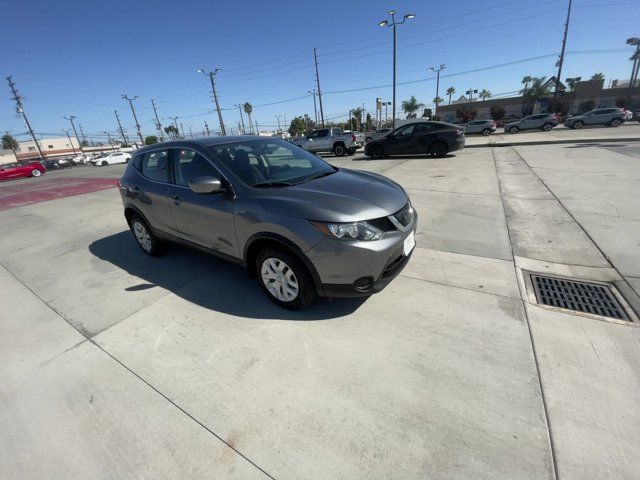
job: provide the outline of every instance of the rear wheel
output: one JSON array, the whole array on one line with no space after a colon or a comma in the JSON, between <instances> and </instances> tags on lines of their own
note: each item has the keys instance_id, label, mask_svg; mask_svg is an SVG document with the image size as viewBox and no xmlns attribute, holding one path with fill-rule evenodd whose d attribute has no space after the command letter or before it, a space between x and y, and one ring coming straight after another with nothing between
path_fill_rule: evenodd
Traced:
<instances>
[{"instance_id":1,"label":"rear wheel","mask_svg":"<svg viewBox=\"0 0 640 480\"><path fill-rule=\"evenodd\" d=\"M37 169L33 169L31 173L33 177L39 177L41 175L41 171Z\"/></svg>"},{"instance_id":2,"label":"rear wheel","mask_svg":"<svg viewBox=\"0 0 640 480\"><path fill-rule=\"evenodd\" d=\"M102 166L106 166L110 164L108 162L103 160L101 163Z\"/></svg>"},{"instance_id":3,"label":"rear wheel","mask_svg":"<svg viewBox=\"0 0 640 480\"><path fill-rule=\"evenodd\" d=\"M518 133L520 129L517 126L513 126L509 128L508 132L511 134L516 134Z\"/></svg>"},{"instance_id":4,"label":"rear wheel","mask_svg":"<svg viewBox=\"0 0 640 480\"><path fill-rule=\"evenodd\" d=\"M442 142L434 142L429 148L428 153L429 155L437 157L444 157L448 152L448 148L446 144Z\"/></svg>"},{"instance_id":5,"label":"rear wheel","mask_svg":"<svg viewBox=\"0 0 640 480\"><path fill-rule=\"evenodd\" d=\"M270 249L265 249L257 257L256 269L258 273L258 280L262 289L269 299L279 306L291 310L298 310L309 306L317 296L313 282L310 275L304 265L296 256L285 251Z\"/></svg>"},{"instance_id":6,"label":"rear wheel","mask_svg":"<svg viewBox=\"0 0 640 480\"><path fill-rule=\"evenodd\" d=\"M147 255L156 256L160 253L160 244L151 231L151 230L145 221L138 215L133 215L130 220L130 227L136 241L140 247Z\"/></svg>"},{"instance_id":7,"label":"rear wheel","mask_svg":"<svg viewBox=\"0 0 640 480\"><path fill-rule=\"evenodd\" d=\"M542 130L544 131L548 131L552 130L553 126L551 123L546 123L542 126Z\"/></svg>"},{"instance_id":8,"label":"rear wheel","mask_svg":"<svg viewBox=\"0 0 640 480\"><path fill-rule=\"evenodd\" d=\"M346 148L342 144L338 144L334 146L333 151L335 155L339 157L344 156L346 152Z\"/></svg>"},{"instance_id":9,"label":"rear wheel","mask_svg":"<svg viewBox=\"0 0 640 480\"><path fill-rule=\"evenodd\" d=\"M621 125L622 121L620 119L616 118L613 118L610 123L612 127L617 127Z\"/></svg>"},{"instance_id":10,"label":"rear wheel","mask_svg":"<svg viewBox=\"0 0 640 480\"><path fill-rule=\"evenodd\" d=\"M492 131L488 128L484 129L483 129L481 133L484 136L489 136L491 132Z\"/></svg>"},{"instance_id":11,"label":"rear wheel","mask_svg":"<svg viewBox=\"0 0 640 480\"><path fill-rule=\"evenodd\" d=\"M581 121L576 121L572 126L573 129L581 129L584 125L585 124Z\"/></svg>"},{"instance_id":12,"label":"rear wheel","mask_svg":"<svg viewBox=\"0 0 640 480\"><path fill-rule=\"evenodd\" d=\"M384 153L382 147L379 145L374 145L369 148L368 153L369 151L368 156L374 159L379 159L383 157Z\"/></svg>"}]
</instances>

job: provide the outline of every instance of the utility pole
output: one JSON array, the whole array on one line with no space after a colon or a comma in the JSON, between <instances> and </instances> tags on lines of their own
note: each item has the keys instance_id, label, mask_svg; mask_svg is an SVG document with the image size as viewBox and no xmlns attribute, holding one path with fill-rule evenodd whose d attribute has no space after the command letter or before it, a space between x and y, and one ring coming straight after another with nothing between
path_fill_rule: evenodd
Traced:
<instances>
[{"instance_id":1,"label":"utility pole","mask_svg":"<svg viewBox=\"0 0 640 480\"><path fill-rule=\"evenodd\" d=\"M68 139L74 155L77 155L77 153L73 145L73 143L70 136L69 131L68 129L62 129L63 133L64 131Z\"/></svg>"},{"instance_id":2,"label":"utility pole","mask_svg":"<svg viewBox=\"0 0 640 480\"><path fill-rule=\"evenodd\" d=\"M208 136L210 136L210 133L208 125L206 121L204 121L204 125L207 137Z\"/></svg>"},{"instance_id":3,"label":"utility pole","mask_svg":"<svg viewBox=\"0 0 640 480\"><path fill-rule=\"evenodd\" d=\"M185 135L183 125L181 121L180 123L180 128L182 139L186 138L185 137Z\"/></svg>"},{"instance_id":4,"label":"utility pole","mask_svg":"<svg viewBox=\"0 0 640 480\"><path fill-rule=\"evenodd\" d=\"M281 132L282 130L280 124L280 119L281 115L274 116L277 118L278 124L278 132Z\"/></svg>"},{"instance_id":5,"label":"utility pole","mask_svg":"<svg viewBox=\"0 0 640 480\"><path fill-rule=\"evenodd\" d=\"M107 135L108 141L110 145L112 150L115 151L115 147L114 147L112 139L109 132L105 131L102 132Z\"/></svg>"},{"instance_id":6,"label":"utility pole","mask_svg":"<svg viewBox=\"0 0 640 480\"><path fill-rule=\"evenodd\" d=\"M152 98L151 101L156 121L156 127L159 133L160 142L163 142L164 140L162 126L158 116L157 109L154 98L153 100Z\"/></svg>"},{"instance_id":7,"label":"utility pole","mask_svg":"<svg viewBox=\"0 0 640 480\"><path fill-rule=\"evenodd\" d=\"M71 114L69 117L61 117L66 120L70 121L72 127L74 132L75 137L79 146L81 153L84 153L83 150L82 144L79 137L73 120L77 118Z\"/></svg>"},{"instance_id":8,"label":"utility pole","mask_svg":"<svg viewBox=\"0 0 640 480\"><path fill-rule=\"evenodd\" d=\"M221 132L223 136L226 136L226 132L218 100L217 93L215 86L215 82L214 79L218 72L222 71L222 68L217 68L212 72L207 72L202 68L198 68L197 72L209 76L211 84L214 101L217 111Z\"/></svg>"},{"instance_id":9,"label":"utility pole","mask_svg":"<svg viewBox=\"0 0 640 480\"><path fill-rule=\"evenodd\" d=\"M308 93L313 95L314 109L314 114L315 122L317 125L318 121L318 115L316 103L316 91L315 89L312 91L308 91Z\"/></svg>"},{"instance_id":10,"label":"utility pole","mask_svg":"<svg viewBox=\"0 0 640 480\"><path fill-rule=\"evenodd\" d=\"M556 78L554 93L554 97L557 97L559 92L559 87L562 70L564 60L566 45L568 31L572 4L572 0L569 0L566 21L564 28L562 47L561 53L558 62L557 61L558 70Z\"/></svg>"},{"instance_id":11,"label":"utility pole","mask_svg":"<svg viewBox=\"0 0 640 480\"><path fill-rule=\"evenodd\" d=\"M133 100L135 100L139 98L138 96L134 96L133 98L129 98L126 94L122 94L122 98L128 101L133 115L137 132L141 142L141 145L144 145L144 140L142 135L141 128L138 121L133 104Z\"/></svg>"},{"instance_id":12,"label":"utility pole","mask_svg":"<svg viewBox=\"0 0 640 480\"><path fill-rule=\"evenodd\" d=\"M259 130L257 120L254 119L255 127L256 131L256 135L259 135Z\"/></svg>"},{"instance_id":13,"label":"utility pole","mask_svg":"<svg viewBox=\"0 0 640 480\"><path fill-rule=\"evenodd\" d=\"M79 124L79 128L81 133L81 135L83 142L86 142L86 138L81 124Z\"/></svg>"},{"instance_id":14,"label":"utility pole","mask_svg":"<svg viewBox=\"0 0 640 480\"><path fill-rule=\"evenodd\" d=\"M287 122L286 121L286 115L283 115L283 124L286 129Z\"/></svg>"},{"instance_id":15,"label":"utility pole","mask_svg":"<svg viewBox=\"0 0 640 480\"><path fill-rule=\"evenodd\" d=\"M190 134L190 138L193 138L192 126L190 124L188 127Z\"/></svg>"},{"instance_id":16,"label":"utility pole","mask_svg":"<svg viewBox=\"0 0 640 480\"><path fill-rule=\"evenodd\" d=\"M439 68L430 67L430 70L436 72L437 78L435 105L434 117L438 116L437 115L438 104L439 94L439 83L440 71L446 68L446 65L442 64L441 64Z\"/></svg>"},{"instance_id":17,"label":"utility pole","mask_svg":"<svg viewBox=\"0 0 640 480\"><path fill-rule=\"evenodd\" d=\"M15 84L12 79L12 75L7 77L6 78L13 94L12 100L16 101L16 111L21 115L24 120L29 132L31 137L35 144L38 151L39 156L40 160L44 160L44 156L42 152L39 144L36 138L32 128L24 110L22 98L16 88Z\"/></svg>"},{"instance_id":18,"label":"utility pole","mask_svg":"<svg viewBox=\"0 0 640 480\"><path fill-rule=\"evenodd\" d=\"M325 123L323 109L320 84L318 67L317 56L317 52L315 46L313 50L314 54L314 58L316 75L317 87L317 92L319 103L320 108L321 124L324 129ZM314 99L315 101L315 96Z\"/></svg>"},{"instance_id":19,"label":"utility pole","mask_svg":"<svg viewBox=\"0 0 640 480\"><path fill-rule=\"evenodd\" d=\"M240 115L242 128L242 132L243 134L246 133L245 130L245 126L243 117L242 112L242 104L237 104L236 106L238 107Z\"/></svg>"},{"instance_id":20,"label":"utility pole","mask_svg":"<svg viewBox=\"0 0 640 480\"><path fill-rule=\"evenodd\" d=\"M396 75L397 53L397 26L406 22L406 20L415 18L415 14L408 14L404 15L403 20L396 23L395 16L396 11L392 10L388 12L391 17L391 24L388 20L384 20L378 23L378 26L383 27L392 27L393 31L393 105L392 109L393 119L393 127L395 130L396 110Z\"/></svg>"},{"instance_id":21,"label":"utility pole","mask_svg":"<svg viewBox=\"0 0 640 480\"><path fill-rule=\"evenodd\" d=\"M118 113L115 109L114 112L116 118L120 133L123 139L124 143L125 144L129 144L129 142L124 132L124 130L122 127L121 122L119 118Z\"/></svg>"}]
</instances>

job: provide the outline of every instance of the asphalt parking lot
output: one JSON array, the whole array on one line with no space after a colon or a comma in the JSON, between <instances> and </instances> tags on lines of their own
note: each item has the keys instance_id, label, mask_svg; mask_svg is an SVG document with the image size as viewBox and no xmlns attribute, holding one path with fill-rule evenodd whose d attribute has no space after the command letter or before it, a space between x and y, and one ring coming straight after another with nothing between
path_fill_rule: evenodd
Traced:
<instances>
[{"instance_id":1,"label":"asphalt parking lot","mask_svg":"<svg viewBox=\"0 0 640 480\"><path fill-rule=\"evenodd\" d=\"M640 414L640 330L637 322L609 321L537 305L525 280L526 271L613 283L626 303L630 317L640 310L640 142L609 142L468 149L441 159L404 157L367 162L362 155L328 159L337 166L377 171L405 186L420 217L416 250L407 268L384 291L365 300L321 300L303 312L284 311L271 304L240 268L195 251L174 248L158 259L142 255L125 225L118 190L111 185L123 166L81 168L0 184L0 290L3 301L0 329L0 468L3 478L358 478L537 479L636 478L640 467Z\"/></svg>"}]
</instances>

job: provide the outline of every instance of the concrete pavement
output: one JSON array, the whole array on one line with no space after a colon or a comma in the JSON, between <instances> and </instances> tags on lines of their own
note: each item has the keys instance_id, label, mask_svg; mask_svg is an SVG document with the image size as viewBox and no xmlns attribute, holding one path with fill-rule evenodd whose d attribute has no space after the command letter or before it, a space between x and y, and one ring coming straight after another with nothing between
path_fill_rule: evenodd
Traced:
<instances>
[{"instance_id":1,"label":"concrete pavement","mask_svg":"<svg viewBox=\"0 0 640 480\"><path fill-rule=\"evenodd\" d=\"M563 146L471 149L443 159L409 158L362 161L358 156L330 160L338 166L378 171L405 185L421 218L416 250L407 268L383 292L366 300L321 300L304 312L286 312L272 305L241 269L198 252L175 248L157 259L141 255L125 226L117 190L109 189L1 211L0 287L6 307L0 316L0 425L5 433L0 441L0 466L6 478L260 478L496 478L539 479L634 478L640 467L640 421L635 409L640 396L640 328L567 313L533 304L521 270L614 282L632 304L637 290L640 237L636 229L640 145L630 144L621 151L610 145L579 148ZM120 167L87 170L87 176L117 177Z\"/></svg>"}]
</instances>

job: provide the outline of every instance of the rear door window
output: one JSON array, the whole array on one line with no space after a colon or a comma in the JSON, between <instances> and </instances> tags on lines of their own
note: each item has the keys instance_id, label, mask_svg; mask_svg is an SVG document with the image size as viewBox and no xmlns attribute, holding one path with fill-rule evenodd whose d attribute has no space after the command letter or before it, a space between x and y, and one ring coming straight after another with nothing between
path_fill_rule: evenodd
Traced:
<instances>
[{"instance_id":1,"label":"rear door window","mask_svg":"<svg viewBox=\"0 0 640 480\"><path fill-rule=\"evenodd\" d=\"M168 154L168 150L162 150L160 151L156 151L145 153L141 162L141 173L146 177L152 180L160 182L169 183Z\"/></svg>"}]
</instances>

